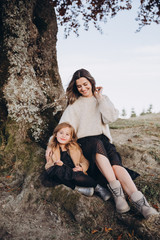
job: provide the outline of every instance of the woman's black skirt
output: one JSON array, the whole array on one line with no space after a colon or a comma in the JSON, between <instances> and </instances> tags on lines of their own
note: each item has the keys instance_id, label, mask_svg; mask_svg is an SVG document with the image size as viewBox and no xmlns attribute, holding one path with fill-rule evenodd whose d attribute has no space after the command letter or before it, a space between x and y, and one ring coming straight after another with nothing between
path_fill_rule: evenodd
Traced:
<instances>
[{"instance_id":1,"label":"woman's black skirt","mask_svg":"<svg viewBox=\"0 0 160 240\"><path fill-rule=\"evenodd\" d=\"M114 144L111 144L109 140L105 135L101 134L101 135L94 136L90 136L78 139L78 142L82 150L85 157L85 158L89 160L90 164L88 171L87 171L90 176L96 180L102 185L105 185L106 187L106 180L99 170L95 162L96 152L105 156L109 159L111 166L116 165L122 166L123 167L127 170L132 178L133 179L134 179L140 175L136 172L127 168L125 168L122 164L122 160L120 155L116 150L116 148Z\"/></svg>"}]
</instances>

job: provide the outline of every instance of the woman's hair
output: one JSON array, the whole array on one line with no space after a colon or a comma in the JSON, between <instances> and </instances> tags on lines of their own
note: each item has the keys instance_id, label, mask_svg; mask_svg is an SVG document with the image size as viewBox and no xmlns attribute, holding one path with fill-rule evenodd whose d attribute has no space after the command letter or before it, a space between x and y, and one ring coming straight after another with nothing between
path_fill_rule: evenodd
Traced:
<instances>
[{"instance_id":1,"label":"woman's hair","mask_svg":"<svg viewBox=\"0 0 160 240\"><path fill-rule=\"evenodd\" d=\"M70 82L66 90L66 95L68 99L68 104L73 104L81 95L77 89L76 83L76 79L77 80L82 77L86 78L91 84L92 86L92 91L94 94L95 88L95 80L88 71L84 69L79 69L81 70L78 70L74 73Z\"/></svg>"},{"instance_id":2,"label":"woman's hair","mask_svg":"<svg viewBox=\"0 0 160 240\"><path fill-rule=\"evenodd\" d=\"M77 137L74 129L69 123L65 122L58 124L55 129L54 129L52 138L49 142L49 146L52 147L52 148L57 146L58 144L59 146L59 142L57 141L57 137L56 137L58 132L63 128L64 128L68 127L71 131L71 138L70 142L66 145L67 150L68 149L70 145L78 145L76 141L77 141Z\"/></svg>"}]
</instances>

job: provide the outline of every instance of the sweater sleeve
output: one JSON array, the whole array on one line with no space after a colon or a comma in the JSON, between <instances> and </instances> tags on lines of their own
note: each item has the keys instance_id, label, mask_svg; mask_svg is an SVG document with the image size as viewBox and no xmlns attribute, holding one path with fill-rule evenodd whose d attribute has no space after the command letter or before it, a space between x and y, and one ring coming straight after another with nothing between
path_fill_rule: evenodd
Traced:
<instances>
[{"instance_id":1,"label":"sweater sleeve","mask_svg":"<svg viewBox=\"0 0 160 240\"><path fill-rule=\"evenodd\" d=\"M102 98L97 100L99 105L99 109L102 115L102 119L104 124L106 124L116 121L117 117L118 119L119 112L114 106L113 104L108 97L103 95Z\"/></svg>"}]
</instances>

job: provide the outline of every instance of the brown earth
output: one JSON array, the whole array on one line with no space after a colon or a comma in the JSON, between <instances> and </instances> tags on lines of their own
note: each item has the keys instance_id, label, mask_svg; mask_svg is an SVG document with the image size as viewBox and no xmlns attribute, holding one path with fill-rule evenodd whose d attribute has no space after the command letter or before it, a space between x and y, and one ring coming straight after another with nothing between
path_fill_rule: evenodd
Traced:
<instances>
[{"instance_id":1,"label":"brown earth","mask_svg":"<svg viewBox=\"0 0 160 240\"><path fill-rule=\"evenodd\" d=\"M6 240L10 239L15 240L50 240L54 239L59 240L76 240L103 240L107 239L120 240L138 239L151 240L156 240L160 239L159 227L160 223L160 216L154 217L146 220L131 207L131 212L121 215L116 213L113 198L105 203L98 196L86 197L62 185L61 186L51 187L42 181L42 172L45 162L44 155L46 151L35 144L28 141L20 145L19 152L14 153L14 143L19 140L13 139L14 133L13 128L12 131L8 131L9 136L6 142L2 141L4 136L1 132L0 157L0 166L1 164L0 175L0 240ZM110 125L112 137L116 146L122 157L124 165L139 172L141 176L134 181L138 187L146 196L150 204L159 211L160 203L159 183L160 169L160 114L149 114L144 116L127 119L120 119ZM22 151L28 146L28 153Z\"/></svg>"}]
</instances>

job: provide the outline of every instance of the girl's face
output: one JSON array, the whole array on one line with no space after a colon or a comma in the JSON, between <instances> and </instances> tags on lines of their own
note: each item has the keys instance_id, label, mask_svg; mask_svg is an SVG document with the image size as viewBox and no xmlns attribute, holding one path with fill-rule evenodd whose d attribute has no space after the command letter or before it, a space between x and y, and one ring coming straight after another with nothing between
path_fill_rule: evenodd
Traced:
<instances>
[{"instance_id":1,"label":"girl's face","mask_svg":"<svg viewBox=\"0 0 160 240\"><path fill-rule=\"evenodd\" d=\"M62 128L62 129L58 131L56 136L57 140L60 144L65 145L69 143L71 139L71 129L68 127L64 127L66 128Z\"/></svg>"},{"instance_id":2,"label":"girl's face","mask_svg":"<svg viewBox=\"0 0 160 240\"><path fill-rule=\"evenodd\" d=\"M84 77L82 77L76 80L76 86L79 93L84 97L91 97L93 95L92 90L92 86L89 80Z\"/></svg>"}]
</instances>

